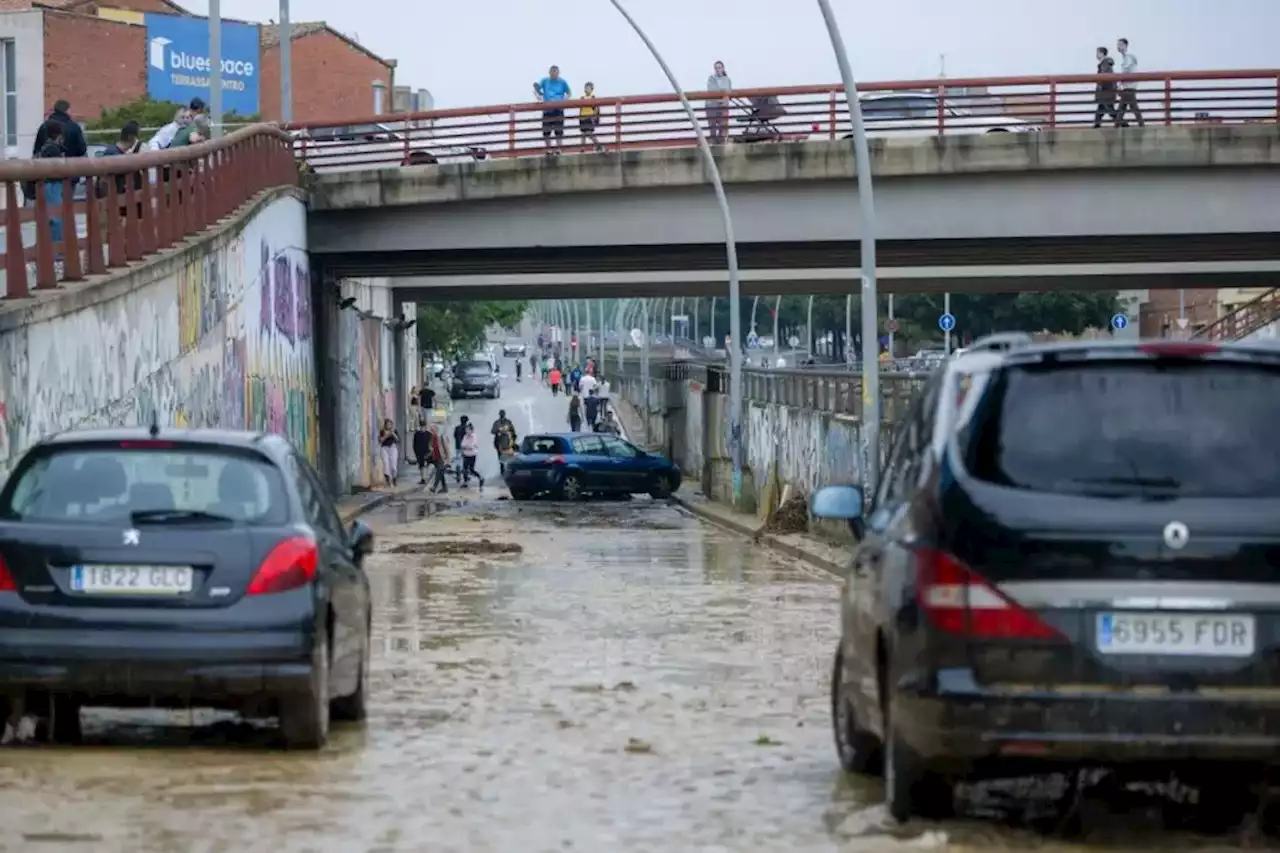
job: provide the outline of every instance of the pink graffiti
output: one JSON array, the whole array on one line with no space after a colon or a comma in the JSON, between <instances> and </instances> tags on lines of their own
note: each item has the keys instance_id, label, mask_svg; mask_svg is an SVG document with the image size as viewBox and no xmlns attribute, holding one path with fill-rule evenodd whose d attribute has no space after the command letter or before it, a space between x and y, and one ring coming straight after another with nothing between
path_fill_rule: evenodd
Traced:
<instances>
[{"instance_id":1,"label":"pink graffiti","mask_svg":"<svg viewBox=\"0 0 1280 853\"><path fill-rule=\"evenodd\" d=\"M260 256L261 260L260 275L260 307L259 328L263 331L270 331L272 324L273 310L271 278L271 250L265 238L261 243Z\"/></svg>"},{"instance_id":2,"label":"pink graffiti","mask_svg":"<svg viewBox=\"0 0 1280 853\"><path fill-rule=\"evenodd\" d=\"M267 390L267 430L272 433L285 436L287 430L286 397L282 385L273 383Z\"/></svg>"}]
</instances>

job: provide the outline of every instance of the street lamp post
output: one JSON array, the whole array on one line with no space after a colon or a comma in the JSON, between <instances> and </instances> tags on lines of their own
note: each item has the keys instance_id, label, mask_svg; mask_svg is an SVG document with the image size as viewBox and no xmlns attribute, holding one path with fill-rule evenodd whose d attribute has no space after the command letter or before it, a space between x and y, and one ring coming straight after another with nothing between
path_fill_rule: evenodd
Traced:
<instances>
[{"instance_id":1,"label":"street lamp post","mask_svg":"<svg viewBox=\"0 0 1280 853\"><path fill-rule=\"evenodd\" d=\"M731 309L730 319L731 335L735 343L741 340L739 304L740 295L738 261L731 213L717 164L697 115L674 74L654 44L637 22L627 11L620 0L609 0L627 21L651 53L678 96L695 133L723 219L725 238ZM733 465L733 490L735 502L740 498L742 483L742 354L735 350L730 355L729 444Z\"/></svg>"},{"instance_id":2,"label":"street lamp post","mask_svg":"<svg viewBox=\"0 0 1280 853\"><path fill-rule=\"evenodd\" d=\"M279 0L280 73L281 77L281 121L285 123L292 121L291 35L290 0Z\"/></svg>"},{"instance_id":3,"label":"street lamp post","mask_svg":"<svg viewBox=\"0 0 1280 853\"><path fill-rule=\"evenodd\" d=\"M775 358L778 356L779 348L779 324L781 295L778 295L775 299L773 331L774 354Z\"/></svg>"},{"instance_id":4,"label":"street lamp post","mask_svg":"<svg viewBox=\"0 0 1280 853\"><path fill-rule=\"evenodd\" d=\"M856 85L839 26L828 0L817 0L837 59L846 96L853 137L853 144L857 174L857 190L861 212L861 298L863 361L863 411L862 426L866 450L866 468L863 479L867 495L875 493L879 477L880 385L878 343L875 218L869 151Z\"/></svg>"},{"instance_id":5,"label":"street lamp post","mask_svg":"<svg viewBox=\"0 0 1280 853\"><path fill-rule=\"evenodd\" d=\"M210 0L208 20L209 34L209 52L210 72L209 76L210 94L208 106L210 117L210 133L212 137L220 137L222 133L223 112L222 107L222 52L220 0Z\"/></svg>"},{"instance_id":6,"label":"street lamp post","mask_svg":"<svg viewBox=\"0 0 1280 853\"><path fill-rule=\"evenodd\" d=\"M814 296L811 294L808 299L807 317L806 324L807 350L807 354L811 359L813 355L814 334L813 327L813 312Z\"/></svg>"}]
</instances>

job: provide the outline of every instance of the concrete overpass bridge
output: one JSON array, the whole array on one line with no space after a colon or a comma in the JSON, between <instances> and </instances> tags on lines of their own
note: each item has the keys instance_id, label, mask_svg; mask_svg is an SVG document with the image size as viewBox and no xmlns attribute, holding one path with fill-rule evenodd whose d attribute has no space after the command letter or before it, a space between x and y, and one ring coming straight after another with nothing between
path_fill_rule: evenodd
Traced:
<instances>
[{"instance_id":1,"label":"concrete overpass bridge","mask_svg":"<svg viewBox=\"0 0 1280 853\"><path fill-rule=\"evenodd\" d=\"M872 152L877 194L879 278L888 292L1116 289L1117 278L1134 288L1217 286L1275 280L1280 271L1280 141L1275 125L1208 126L1101 131L1075 130L876 140ZM321 173L312 178L308 236L313 260L334 276L395 275L406 298L424 299L695 295L723 294L727 282L721 224L697 149L671 148L585 154L573 157L502 159L465 164ZM851 148L839 139L724 148L716 155L731 201L746 294L846 292L857 276L860 231Z\"/></svg>"}]
</instances>

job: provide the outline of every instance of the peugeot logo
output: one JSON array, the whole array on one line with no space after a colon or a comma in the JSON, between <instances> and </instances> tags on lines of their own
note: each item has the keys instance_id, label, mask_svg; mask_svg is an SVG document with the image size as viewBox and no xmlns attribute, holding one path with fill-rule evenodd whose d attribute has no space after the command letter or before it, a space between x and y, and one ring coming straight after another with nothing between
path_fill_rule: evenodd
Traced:
<instances>
[{"instance_id":1,"label":"peugeot logo","mask_svg":"<svg viewBox=\"0 0 1280 853\"><path fill-rule=\"evenodd\" d=\"M122 539L124 545L138 546L140 542L140 531L136 529L127 529L123 531Z\"/></svg>"},{"instance_id":2,"label":"peugeot logo","mask_svg":"<svg viewBox=\"0 0 1280 853\"><path fill-rule=\"evenodd\" d=\"M1173 550L1180 550L1188 544L1190 534L1188 528L1184 523L1177 521L1172 521L1165 526L1163 533L1163 537L1165 545Z\"/></svg>"}]
</instances>

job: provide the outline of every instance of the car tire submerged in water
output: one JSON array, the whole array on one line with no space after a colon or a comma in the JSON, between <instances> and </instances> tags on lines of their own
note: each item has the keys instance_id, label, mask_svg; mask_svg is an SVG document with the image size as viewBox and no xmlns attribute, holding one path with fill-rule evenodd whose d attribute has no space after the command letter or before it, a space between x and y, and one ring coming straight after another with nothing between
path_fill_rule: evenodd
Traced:
<instances>
[{"instance_id":1,"label":"car tire submerged in water","mask_svg":"<svg viewBox=\"0 0 1280 853\"><path fill-rule=\"evenodd\" d=\"M279 722L281 735L287 748L314 750L322 748L327 740L330 720L329 711L329 662L328 637L322 633L317 639L312 657L312 674L307 692L280 697Z\"/></svg>"},{"instance_id":2,"label":"car tire submerged in water","mask_svg":"<svg viewBox=\"0 0 1280 853\"><path fill-rule=\"evenodd\" d=\"M573 501L580 500L583 496L583 481L580 475L571 472L565 475L559 487L559 495L562 500Z\"/></svg>"},{"instance_id":3,"label":"car tire submerged in water","mask_svg":"<svg viewBox=\"0 0 1280 853\"><path fill-rule=\"evenodd\" d=\"M664 473L655 476L654 481L650 487L649 494L653 499L662 499L669 498L675 490L673 480L670 474Z\"/></svg>"},{"instance_id":4,"label":"car tire submerged in water","mask_svg":"<svg viewBox=\"0 0 1280 853\"><path fill-rule=\"evenodd\" d=\"M842 768L846 772L879 777L884 771L883 749L877 737L859 727L853 703L843 696L843 666L842 649L838 647L835 656L831 684L831 706L833 733L838 757Z\"/></svg>"},{"instance_id":5,"label":"car tire submerged in water","mask_svg":"<svg viewBox=\"0 0 1280 853\"><path fill-rule=\"evenodd\" d=\"M954 789L949 779L929 770L923 761L897 733L894 726L891 699L886 699L884 764L885 805L891 816L898 822L905 822L914 817L937 820L951 817L954 813Z\"/></svg>"},{"instance_id":6,"label":"car tire submerged in water","mask_svg":"<svg viewBox=\"0 0 1280 853\"><path fill-rule=\"evenodd\" d=\"M366 625L366 641L362 655L356 690L350 695L335 698L331 701L329 714L331 721L362 722L367 718L367 698L369 693L371 616L367 616Z\"/></svg>"}]
</instances>

